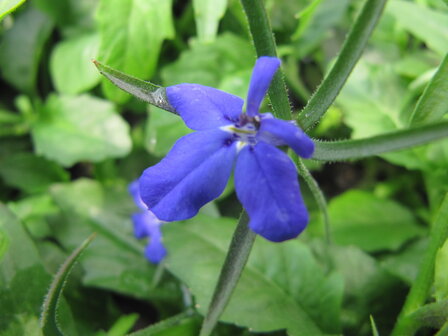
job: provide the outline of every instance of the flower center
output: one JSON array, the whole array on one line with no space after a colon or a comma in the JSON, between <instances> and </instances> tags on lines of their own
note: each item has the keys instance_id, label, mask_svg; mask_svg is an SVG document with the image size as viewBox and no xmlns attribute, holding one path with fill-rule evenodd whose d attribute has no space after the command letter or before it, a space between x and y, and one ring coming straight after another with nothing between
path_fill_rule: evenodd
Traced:
<instances>
[{"instance_id":1,"label":"flower center","mask_svg":"<svg viewBox=\"0 0 448 336\"><path fill-rule=\"evenodd\" d=\"M257 142L257 134L260 124L260 119L259 115L251 117L244 113L242 113L238 121L231 125L223 126L222 125L221 129L232 134L232 140L237 142L237 147L238 151L242 149L245 145L255 145Z\"/></svg>"}]
</instances>

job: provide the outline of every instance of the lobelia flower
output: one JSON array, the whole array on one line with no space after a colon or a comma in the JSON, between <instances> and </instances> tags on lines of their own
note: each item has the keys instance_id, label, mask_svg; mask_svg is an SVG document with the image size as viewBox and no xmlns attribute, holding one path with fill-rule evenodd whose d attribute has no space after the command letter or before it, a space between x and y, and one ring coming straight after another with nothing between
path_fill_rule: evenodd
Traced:
<instances>
[{"instance_id":1,"label":"lobelia flower","mask_svg":"<svg viewBox=\"0 0 448 336\"><path fill-rule=\"evenodd\" d=\"M166 92L168 100L189 128L197 131L179 139L164 159L154 166L145 170L139 180L142 200L157 217L165 221L177 221L193 217L203 205L218 197L223 192L235 164L235 187L237 196L249 215L249 227L256 233L271 241L278 242L294 238L303 231L308 221L308 214L301 196L295 165L287 155L275 146L287 145L303 158L310 158L314 150L314 144L310 138L292 122L274 118L270 113L259 113L259 108L275 73L280 65L280 60L273 57L260 57L254 66L246 104L246 112L243 112L243 99L213 88L195 84L181 84L167 87Z\"/></svg>"},{"instance_id":2,"label":"lobelia flower","mask_svg":"<svg viewBox=\"0 0 448 336\"><path fill-rule=\"evenodd\" d=\"M145 249L145 257L151 262L155 264L159 263L166 255L166 250L162 242L162 236L160 228L163 222L158 219L152 212L148 210L146 205L141 200L138 181L135 181L130 184L128 189L133 198L135 203L141 210L141 211L132 215L132 220L134 227L134 233L137 239L141 239L149 236L149 242Z\"/></svg>"}]
</instances>

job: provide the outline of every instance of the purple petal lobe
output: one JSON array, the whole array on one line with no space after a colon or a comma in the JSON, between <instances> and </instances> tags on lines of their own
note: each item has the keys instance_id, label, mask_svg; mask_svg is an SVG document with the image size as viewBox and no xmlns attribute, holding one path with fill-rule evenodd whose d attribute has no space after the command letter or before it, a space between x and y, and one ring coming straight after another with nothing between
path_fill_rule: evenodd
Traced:
<instances>
[{"instance_id":1,"label":"purple petal lobe","mask_svg":"<svg viewBox=\"0 0 448 336\"><path fill-rule=\"evenodd\" d=\"M129 192L133 198L135 204L142 210L147 210L147 208L146 206L141 199L140 194L138 180L136 180L129 184L128 189Z\"/></svg>"},{"instance_id":2,"label":"purple petal lobe","mask_svg":"<svg viewBox=\"0 0 448 336\"><path fill-rule=\"evenodd\" d=\"M261 121L261 125L259 131L258 139L275 145L279 145L279 141L284 143L281 145L287 145L293 149L298 155L304 158L310 158L314 151L314 142L298 127L291 122L274 118L263 118Z\"/></svg>"},{"instance_id":3,"label":"purple petal lobe","mask_svg":"<svg viewBox=\"0 0 448 336\"><path fill-rule=\"evenodd\" d=\"M164 159L156 165L145 170L139 181L142 200L161 221L174 221L187 219L193 217L203 205L218 197L223 191L231 173L236 152L236 147L231 138L231 134L218 129L192 133L179 139Z\"/></svg>"},{"instance_id":4,"label":"purple petal lobe","mask_svg":"<svg viewBox=\"0 0 448 336\"><path fill-rule=\"evenodd\" d=\"M152 235L151 235L149 244L146 246L145 251L145 257L151 262L155 264L157 264L166 256L167 252L163 244L162 240L162 236L160 230L160 226L159 228L158 226L157 231L153 231Z\"/></svg>"},{"instance_id":5,"label":"purple petal lobe","mask_svg":"<svg viewBox=\"0 0 448 336\"><path fill-rule=\"evenodd\" d=\"M196 84L180 84L173 86L167 87L166 92L168 100L179 114L189 128L196 130L204 130L216 128L231 124L237 121L241 113L244 102L241 98L225 92L209 87Z\"/></svg>"},{"instance_id":6,"label":"purple petal lobe","mask_svg":"<svg viewBox=\"0 0 448 336\"><path fill-rule=\"evenodd\" d=\"M297 237L306 227L308 220L308 214L301 196L295 166L286 154L275 147L266 143L260 142L253 147L246 146L241 151L237 159L235 174L235 184L237 195L250 218L249 226L256 233L271 241L279 242Z\"/></svg>"},{"instance_id":7,"label":"purple petal lobe","mask_svg":"<svg viewBox=\"0 0 448 336\"><path fill-rule=\"evenodd\" d=\"M147 210L142 212L133 214L132 216L132 220L134 227L134 234L137 239L143 238L152 234L153 230L157 229L161 224L161 223L155 216L151 211Z\"/></svg>"},{"instance_id":8,"label":"purple petal lobe","mask_svg":"<svg viewBox=\"0 0 448 336\"><path fill-rule=\"evenodd\" d=\"M281 62L278 58L264 56L257 59L255 66L253 70L247 99L247 105L246 109L248 115L253 116L257 114L262 101L270 85L271 81Z\"/></svg>"}]
</instances>

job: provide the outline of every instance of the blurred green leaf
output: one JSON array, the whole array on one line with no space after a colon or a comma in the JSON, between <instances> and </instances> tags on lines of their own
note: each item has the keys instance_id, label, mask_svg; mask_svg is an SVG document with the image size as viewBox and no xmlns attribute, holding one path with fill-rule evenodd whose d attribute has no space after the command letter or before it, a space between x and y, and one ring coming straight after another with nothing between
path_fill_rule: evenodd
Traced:
<instances>
[{"instance_id":1,"label":"blurred green leaf","mask_svg":"<svg viewBox=\"0 0 448 336\"><path fill-rule=\"evenodd\" d=\"M129 126L116 112L112 103L87 95L73 96L61 96L51 95L40 111L38 121L33 125L32 134L36 152L65 166L70 166L79 161L86 160L97 162L107 158L122 157L128 154L131 148L131 140L129 134Z\"/></svg>"},{"instance_id":2,"label":"blurred green leaf","mask_svg":"<svg viewBox=\"0 0 448 336\"><path fill-rule=\"evenodd\" d=\"M437 301L441 301L448 298L448 271L447 273L448 265L448 238L438 251L436 256L435 265L435 270L434 283L435 291L434 295Z\"/></svg>"},{"instance_id":3,"label":"blurred green leaf","mask_svg":"<svg viewBox=\"0 0 448 336\"><path fill-rule=\"evenodd\" d=\"M7 330L13 335L17 335L17 332L32 329L34 334L36 334L35 323L33 322L40 312L40 305L50 282L51 278L44 268L41 262L38 251L33 242L28 236L21 224L16 218L4 205L0 204L0 231L3 237L3 240L7 240L7 250L0 262L0 317L0 334L6 334Z\"/></svg>"},{"instance_id":4,"label":"blurred green leaf","mask_svg":"<svg viewBox=\"0 0 448 336\"><path fill-rule=\"evenodd\" d=\"M56 88L59 92L69 94L77 94L88 90L97 85L100 80L100 75L91 62L92 59L97 56L99 42L99 38L97 34L88 34L79 36L69 39L63 41L58 44L53 51L50 63L51 74Z\"/></svg>"},{"instance_id":5,"label":"blurred green leaf","mask_svg":"<svg viewBox=\"0 0 448 336\"><path fill-rule=\"evenodd\" d=\"M391 308L400 298L397 291L401 288L401 282L379 266L377 260L367 254L357 247L353 246L342 246L333 245L330 251L334 269L344 277L344 302L341 316L344 326L344 334L363 335L370 335L371 326L369 316L374 315L380 334L383 334L383 326L395 323L395 316L388 314L384 315L384 312Z\"/></svg>"},{"instance_id":6,"label":"blurred green leaf","mask_svg":"<svg viewBox=\"0 0 448 336\"><path fill-rule=\"evenodd\" d=\"M419 227L411 211L402 206L394 201L378 198L367 192L357 190L353 190L345 193L332 199L329 205L329 215L331 219L332 231L332 236L335 242L340 245L354 245L366 251L372 252L387 249L396 250L408 240L424 233L424 229Z\"/></svg>"},{"instance_id":7,"label":"blurred green leaf","mask_svg":"<svg viewBox=\"0 0 448 336\"><path fill-rule=\"evenodd\" d=\"M109 330L106 335L109 336L120 336L127 335L128 333L132 328L136 322L138 320L139 316L138 314L130 314L128 315L124 315L119 318Z\"/></svg>"},{"instance_id":8,"label":"blurred green leaf","mask_svg":"<svg viewBox=\"0 0 448 336\"><path fill-rule=\"evenodd\" d=\"M292 38L295 39L299 38L307 28L311 22L312 18L313 18L315 13L318 6L322 0L314 0L310 3L303 9L294 16L299 20L299 25Z\"/></svg>"},{"instance_id":9,"label":"blurred green leaf","mask_svg":"<svg viewBox=\"0 0 448 336\"><path fill-rule=\"evenodd\" d=\"M248 89L249 80L252 69L255 56L252 47L249 42L235 35L228 33L223 33L213 43L203 44L196 42L191 44L191 48L184 51L178 60L164 67L161 73L163 83L167 86L182 83L196 83L221 89L241 97L245 97Z\"/></svg>"},{"instance_id":10,"label":"blurred green leaf","mask_svg":"<svg viewBox=\"0 0 448 336\"><path fill-rule=\"evenodd\" d=\"M25 0L2 0L4 1L0 2L0 19L4 17L6 15L12 12L25 2Z\"/></svg>"},{"instance_id":11,"label":"blurred green leaf","mask_svg":"<svg viewBox=\"0 0 448 336\"><path fill-rule=\"evenodd\" d=\"M197 336L199 333L200 323L200 319L196 316L191 317L192 312L188 310L187 311L178 315L174 316L143 329L130 334L129 336L175 336L179 335L186 336Z\"/></svg>"},{"instance_id":12,"label":"blurred green leaf","mask_svg":"<svg viewBox=\"0 0 448 336\"><path fill-rule=\"evenodd\" d=\"M51 188L51 195L62 212L62 216L54 226L53 231L59 242L67 249L74 249L79 241L93 232L97 232L97 237L83 256L81 263L84 270L83 281L85 285L111 290L138 298L153 299L164 299L176 297L177 293L170 282L162 283L155 289L152 282L156 269L144 258L142 245L134 237L132 231L131 214L138 211L129 194L125 185L117 183L107 189L95 180L79 179L76 182L56 185Z\"/></svg>"},{"instance_id":13,"label":"blurred green leaf","mask_svg":"<svg viewBox=\"0 0 448 336\"><path fill-rule=\"evenodd\" d=\"M416 106L411 118L411 123L413 124L434 122L440 120L448 111L448 95L446 94L448 90L448 54L447 54L429 83Z\"/></svg>"},{"instance_id":14,"label":"blurred green leaf","mask_svg":"<svg viewBox=\"0 0 448 336\"><path fill-rule=\"evenodd\" d=\"M168 0L163 1L155 0L101 0L97 13L97 20L99 27L101 41L98 56L100 61L127 74L144 79L150 78L154 73L163 40L174 37L174 31L171 14L172 1ZM103 81L104 93L108 99L118 102L124 102L130 97L107 81Z\"/></svg>"},{"instance_id":15,"label":"blurred green leaf","mask_svg":"<svg viewBox=\"0 0 448 336\"><path fill-rule=\"evenodd\" d=\"M443 56L448 52L448 14L428 8L419 3L401 0L397 0L393 1L390 1L386 9L386 13L393 15L398 24L402 26L412 34L423 41L428 47Z\"/></svg>"},{"instance_id":16,"label":"blurred green leaf","mask_svg":"<svg viewBox=\"0 0 448 336\"><path fill-rule=\"evenodd\" d=\"M428 239L421 239L405 247L402 251L398 251L396 254L385 256L381 262L381 266L392 274L393 274L405 281L408 285L412 285L416 277L421 264L422 258L428 246Z\"/></svg>"},{"instance_id":17,"label":"blurred green leaf","mask_svg":"<svg viewBox=\"0 0 448 336\"><path fill-rule=\"evenodd\" d=\"M146 129L145 146L149 152L157 156L163 156L168 153L168 152L177 140L181 137L191 132L180 117L172 114L151 105Z\"/></svg>"},{"instance_id":18,"label":"blurred green leaf","mask_svg":"<svg viewBox=\"0 0 448 336\"><path fill-rule=\"evenodd\" d=\"M339 312L342 296L342 285L341 278L335 274L325 275L313 258L308 248L297 240L276 244L259 239L255 244L251 256L227 308L220 320L252 328L255 331L266 331L287 328L290 335L311 334L315 335L322 334L321 329L336 333L339 327ZM165 226L165 239L169 253L166 265L168 269L185 282L195 296L198 310L203 314L206 310L234 228L234 219L198 216L187 223L170 224ZM318 312L325 308L325 317Z\"/></svg>"},{"instance_id":19,"label":"blurred green leaf","mask_svg":"<svg viewBox=\"0 0 448 336\"><path fill-rule=\"evenodd\" d=\"M95 237L95 234L92 234L74 251L70 255L63 264L55 276L46 295L42 306L41 321L42 330L46 336L59 336L64 334L61 331L58 319L59 302L60 302L65 285L71 271L82 253L89 245Z\"/></svg>"},{"instance_id":20,"label":"blurred green leaf","mask_svg":"<svg viewBox=\"0 0 448 336\"><path fill-rule=\"evenodd\" d=\"M198 37L201 42L214 42L218 29L219 21L223 16L226 10L227 4L227 0L217 0L213 1L203 0L193 0L194 13L195 17L196 27Z\"/></svg>"},{"instance_id":21,"label":"blurred green leaf","mask_svg":"<svg viewBox=\"0 0 448 336\"><path fill-rule=\"evenodd\" d=\"M28 152L21 152L6 157L0 160L0 175L8 185L15 187L30 193L44 191L53 183L66 181L69 179L69 175L65 170L55 163L44 158L36 156Z\"/></svg>"},{"instance_id":22,"label":"blurred green leaf","mask_svg":"<svg viewBox=\"0 0 448 336\"><path fill-rule=\"evenodd\" d=\"M2 71L2 77L8 82L16 88L26 93L30 93L34 91L37 77L38 67L45 44L50 35L53 24L43 13L29 6L27 9L18 14L12 27L8 30L4 32L0 46L0 67Z\"/></svg>"},{"instance_id":23,"label":"blurred green leaf","mask_svg":"<svg viewBox=\"0 0 448 336\"><path fill-rule=\"evenodd\" d=\"M312 49L319 45L323 39L327 37L332 28L340 22L347 10L349 4L349 0L341 0L337 1L329 0L319 0L309 5L305 11L299 13L298 22L298 26L292 38L295 41L294 45L297 46L296 51L300 57L305 56L312 51Z\"/></svg>"},{"instance_id":24,"label":"blurred green leaf","mask_svg":"<svg viewBox=\"0 0 448 336\"><path fill-rule=\"evenodd\" d=\"M60 0L56 1L52 0L33 0L33 4L38 8L44 12L55 22L58 27L60 32L63 36L68 38L82 35L88 33L92 33L95 29L95 23L93 17L99 0Z\"/></svg>"}]
</instances>

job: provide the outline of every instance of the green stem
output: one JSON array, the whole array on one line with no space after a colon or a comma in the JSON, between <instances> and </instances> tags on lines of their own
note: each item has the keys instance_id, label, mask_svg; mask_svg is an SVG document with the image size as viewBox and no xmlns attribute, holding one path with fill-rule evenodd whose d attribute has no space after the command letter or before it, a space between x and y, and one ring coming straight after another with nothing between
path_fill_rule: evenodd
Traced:
<instances>
[{"instance_id":1,"label":"green stem","mask_svg":"<svg viewBox=\"0 0 448 336\"><path fill-rule=\"evenodd\" d=\"M247 17L251 35L256 51L258 57L263 56L277 56L276 46L266 11L265 10L263 0L241 0L245 12ZM274 77L269 88L268 94L273 110L273 114L278 118L287 120L291 120L291 110L282 71L280 69Z\"/></svg>"},{"instance_id":2,"label":"green stem","mask_svg":"<svg viewBox=\"0 0 448 336\"><path fill-rule=\"evenodd\" d=\"M348 140L329 142L323 142L315 141L316 147L313 157L313 159L325 161L340 161L352 159L359 159L387 152L404 149L423 144L439 139L448 137L448 121L443 121L436 124L428 125L402 130L365 139Z\"/></svg>"},{"instance_id":3,"label":"green stem","mask_svg":"<svg viewBox=\"0 0 448 336\"><path fill-rule=\"evenodd\" d=\"M448 336L448 320L442 327L439 331L435 336Z\"/></svg>"},{"instance_id":4,"label":"green stem","mask_svg":"<svg viewBox=\"0 0 448 336\"><path fill-rule=\"evenodd\" d=\"M401 312L396 325L392 333L392 336L408 335L413 335L417 328L415 319L408 319L409 315L413 313L425 303L434 278L434 273L435 257L438 250L442 245L448 236L448 224L446 219L448 218L448 193L447 193L434 220L431 231L429 245L424 256L418 275L411 288Z\"/></svg>"},{"instance_id":5,"label":"green stem","mask_svg":"<svg viewBox=\"0 0 448 336\"><path fill-rule=\"evenodd\" d=\"M201 329L200 336L206 336L210 335L224 309L229 301L249 257L256 235L254 232L249 229L248 224L249 219L247 214L244 210L240 217L237 227L235 231L223 266L211 301Z\"/></svg>"},{"instance_id":6,"label":"green stem","mask_svg":"<svg viewBox=\"0 0 448 336\"><path fill-rule=\"evenodd\" d=\"M322 82L298 117L298 123L306 130L312 128L324 114L331 105L339 93L358 60L359 60L370 36L382 13L384 7L387 0L367 0L360 14L357 18L343 45L335 63L328 74Z\"/></svg>"}]
</instances>

